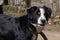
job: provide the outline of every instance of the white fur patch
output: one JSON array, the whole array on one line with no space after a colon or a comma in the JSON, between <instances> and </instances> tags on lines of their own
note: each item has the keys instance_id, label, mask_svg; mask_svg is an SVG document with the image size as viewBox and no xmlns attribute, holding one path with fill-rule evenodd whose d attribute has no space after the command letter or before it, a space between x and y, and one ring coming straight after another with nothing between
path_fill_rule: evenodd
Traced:
<instances>
[{"instance_id":1,"label":"white fur patch","mask_svg":"<svg viewBox=\"0 0 60 40\"><path fill-rule=\"evenodd\" d=\"M38 17L38 22L36 23L41 24L42 24L41 20L46 20L45 15L44 17L45 10L42 8L40 8L40 12L41 14L39 18Z\"/></svg>"},{"instance_id":2,"label":"white fur patch","mask_svg":"<svg viewBox=\"0 0 60 40\"><path fill-rule=\"evenodd\" d=\"M45 13L45 10L42 8L39 8L42 15L43 14Z\"/></svg>"}]
</instances>

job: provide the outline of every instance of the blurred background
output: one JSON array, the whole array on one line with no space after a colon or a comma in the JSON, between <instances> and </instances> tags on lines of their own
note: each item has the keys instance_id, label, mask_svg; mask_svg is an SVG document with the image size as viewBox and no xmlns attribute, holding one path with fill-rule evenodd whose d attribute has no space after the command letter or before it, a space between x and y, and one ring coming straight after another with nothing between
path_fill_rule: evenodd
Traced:
<instances>
[{"instance_id":1,"label":"blurred background","mask_svg":"<svg viewBox=\"0 0 60 40\"><path fill-rule=\"evenodd\" d=\"M26 10L28 10L26 9L32 6L43 6L44 5L52 9L52 14L50 20L49 18L49 23L48 24L44 29L44 31L46 34L49 40L60 40L59 36L60 38L60 36L57 35L60 35L60 0L0 0L0 6L1 6L3 10L3 14L10 15L8 16L15 17L19 17L27 14ZM46 31L47 32L45 32L45 31ZM53 35L53 36L52 37L52 35ZM54 37L54 38L53 39L53 37Z\"/></svg>"}]
</instances>

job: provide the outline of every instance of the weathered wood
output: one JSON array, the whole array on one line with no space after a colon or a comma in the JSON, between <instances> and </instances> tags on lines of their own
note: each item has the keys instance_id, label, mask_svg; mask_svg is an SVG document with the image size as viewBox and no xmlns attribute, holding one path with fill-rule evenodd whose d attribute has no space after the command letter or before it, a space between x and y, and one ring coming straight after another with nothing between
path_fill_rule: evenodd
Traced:
<instances>
[{"instance_id":1,"label":"weathered wood","mask_svg":"<svg viewBox=\"0 0 60 40\"><path fill-rule=\"evenodd\" d=\"M0 14L3 14L3 8L2 5L3 7L3 2L5 1L1 0L0 1Z\"/></svg>"},{"instance_id":2,"label":"weathered wood","mask_svg":"<svg viewBox=\"0 0 60 40\"><path fill-rule=\"evenodd\" d=\"M8 0L4 0L4 4L7 5L8 5Z\"/></svg>"},{"instance_id":3,"label":"weathered wood","mask_svg":"<svg viewBox=\"0 0 60 40\"><path fill-rule=\"evenodd\" d=\"M30 7L31 5L31 0L25 0L26 6L26 7Z\"/></svg>"}]
</instances>

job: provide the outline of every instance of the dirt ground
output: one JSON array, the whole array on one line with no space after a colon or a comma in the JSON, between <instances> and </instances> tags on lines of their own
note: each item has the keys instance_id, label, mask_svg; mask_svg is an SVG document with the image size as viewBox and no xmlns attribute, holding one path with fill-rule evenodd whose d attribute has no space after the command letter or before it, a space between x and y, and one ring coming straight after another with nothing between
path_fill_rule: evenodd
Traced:
<instances>
[{"instance_id":1,"label":"dirt ground","mask_svg":"<svg viewBox=\"0 0 60 40\"><path fill-rule=\"evenodd\" d=\"M46 36L48 39L49 40L60 40L60 27L59 27L55 25L47 25L44 29L43 31ZM45 40L40 36L42 35L37 34L39 35L37 40Z\"/></svg>"}]
</instances>

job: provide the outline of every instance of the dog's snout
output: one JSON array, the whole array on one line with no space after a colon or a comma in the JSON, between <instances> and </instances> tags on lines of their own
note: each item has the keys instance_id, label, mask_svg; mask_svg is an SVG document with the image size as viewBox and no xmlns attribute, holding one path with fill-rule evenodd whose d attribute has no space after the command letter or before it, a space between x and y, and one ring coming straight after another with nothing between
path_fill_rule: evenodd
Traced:
<instances>
[{"instance_id":1,"label":"dog's snout","mask_svg":"<svg viewBox=\"0 0 60 40\"><path fill-rule=\"evenodd\" d=\"M45 20L41 20L42 24L43 23L47 22Z\"/></svg>"}]
</instances>

